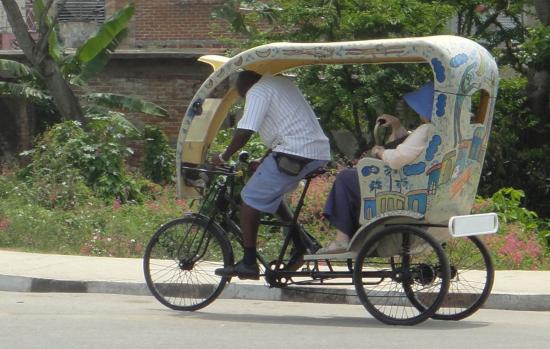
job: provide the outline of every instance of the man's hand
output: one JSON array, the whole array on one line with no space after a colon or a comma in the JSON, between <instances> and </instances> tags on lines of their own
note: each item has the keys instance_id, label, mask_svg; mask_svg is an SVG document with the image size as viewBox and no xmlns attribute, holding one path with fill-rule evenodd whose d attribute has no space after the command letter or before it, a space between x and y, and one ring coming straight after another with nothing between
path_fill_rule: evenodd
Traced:
<instances>
[{"instance_id":1,"label":"man's hand","mask_svg":"<svg viewBox=\"0 0 550 349\"><path fill-rule=\"evenodd\" d=\"M225 161L222 161L221 156L224 153L215 153L217 154L213 154L210 161L211 164L216 167L219 167L225 163Z\"/></svg>"},{"instance_id":2,"label":"man's hand","mask_svg":"<svg viewBox=\"0 0 550 349\"><path fill-rule=\"evenodd\" d=\"M255 159L249 162L248 167L249 174L250 173L254 173L261 163L262 163L263 159L264 158L257 158L259 159Z\"/></svg>"},{"instance_id":3,"label":"man's hand","mask_svg":"<svg viewBox=\"0 0 550 349\"><path fill-rule=\"evenodd\" d=\"M219 154L214 154L211 159L211 164L218 167L224 164L226 160L225 159L229 160L233 154L244 146L248 141L254 132L250 130L242 129L236 129L231 142L223 153ZM223 159L220 158L222 154L225 155Z\"/></svg>"}]
</instances>

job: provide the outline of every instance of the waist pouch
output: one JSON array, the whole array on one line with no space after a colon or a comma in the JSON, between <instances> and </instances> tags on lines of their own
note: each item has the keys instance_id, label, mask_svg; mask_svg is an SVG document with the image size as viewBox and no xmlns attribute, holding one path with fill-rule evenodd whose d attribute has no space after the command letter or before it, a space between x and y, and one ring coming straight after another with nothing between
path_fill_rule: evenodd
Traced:
<instances>
[{"instance_id":1,"label":"waist pouch","mask_svg":"<svg viewBox=\"0 0 550 349\"><path fill-rule=\"evenodd\" d=\"M281 153L275 153L274 156L277 166L280 172L284 173L291 176L297 176L307 164L314 160L293 155Z\"/></svg>"}]
</instances>

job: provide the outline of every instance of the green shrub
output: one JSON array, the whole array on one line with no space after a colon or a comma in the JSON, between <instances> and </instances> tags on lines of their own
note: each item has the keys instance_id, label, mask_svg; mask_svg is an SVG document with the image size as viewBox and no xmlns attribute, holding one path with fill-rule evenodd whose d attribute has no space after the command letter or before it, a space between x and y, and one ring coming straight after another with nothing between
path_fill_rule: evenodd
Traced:
<instances>
[{"instance_id":1,"label":"green shrub","mask_svg":"<svg viewBox=\"0 0 550 349\"><path fill-rule=\"evenodd\" d=\"M211 147L210 152L213 153L220 153L224 151L230 143L232 139L234 133L234 129L224 129L219 132L214 142ZM257 133L254 134L243 149L245 151L249 152L250 156L250 159L254 159L263 157L266 153L267 149L263 143L260 139ZM238 159L234 155L233 160Z\"/></svg>"},{"instance_id":2,"label":"green shrub","mask_svg":"<svg viewBox=\"0 0 550 349\"><path fill-rule=\"evenodd\" d=\"M105 199L118 198L123 202L143 199L140 189L144 184L128 174L126 170L124 160L132 153L131 149L124 144L124 140L135 135L135 131L127 123L115 118L103 118L97 117L92 119L84 130L78 122L69 121L54 125L40 137L34 150L30 152L32 156L31 163L26 172L28 178L36 190L38 202L46 207L61 207L68 208L73 207L89 199L92 191L98 196Z\"/></svg>"},{"instance_id":3,"label":"green shrub","mask_svg":"<svg viewBox=\"0 0 550 349\"><path fill-rule=\"evenodd\" d=\"M58 206L43 207L35 204L33 189L14 177L0 175L0 247L40 252L70 254L79 254L100 256L141 257L145 246L154 232L164 223L180 216L189 210L184 201L176 200L173 188L160 189L155 194L154 199L146 199L141 203L132 203L122 204L117 198L108 203L103 200L91 200L68 210Z\"/></svg>"},{"instance_id":4,"label":"green shrub","mask_svg":"<svg viewBox=\"0 0 550 349\"><path fill-rule=\"evenodd\" d=\"M169 183L173 182L173 177L175 173L175 150L168 144L168 140L165 135L158 127L146 126L143 131L143 137L145 141L144 152L144 158L142 168L143 173L145 177L156 183L161 184Z\"/></svg>"},{"instance_id":5,"label":"green shrub","mask_svg":"<svg viewBox=\"0 0 550 349\"><path fill-rule=\"evenodd\" d=\"M512 188L502 188L489 199L478 199L474 208L474 212L494 212L498 214L501 227L499 233L485 237L485 241L488 245L493 255L497 268L502 269L545 269L549 267L548 256L550 252L550 244L548 239L550 235L549 222L538 217L536 213L521 206L525 195L523 191Z\"/></svg>"},{"instance_id":6,"label":"green shrub","mask_svg":"<svg viewBox=\"0 0 550 349\"><path fill-rule=\"evenodd\" d=\"M527 79L521 77L500 80L499 94L496 103L492 130L479 188L479 195L489 197L502 188L508 187L521 188L526 194L525 203L526 207L544 217L550 217L550 202L547 197L550 192L550 156L550 145L536 141L547 127L530 112L526 95Z\"/></svg>"}]
</instances>

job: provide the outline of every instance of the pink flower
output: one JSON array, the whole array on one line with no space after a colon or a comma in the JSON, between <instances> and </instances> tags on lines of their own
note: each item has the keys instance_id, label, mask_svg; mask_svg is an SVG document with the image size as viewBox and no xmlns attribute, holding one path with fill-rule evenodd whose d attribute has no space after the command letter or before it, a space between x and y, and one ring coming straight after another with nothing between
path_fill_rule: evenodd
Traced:
<instances>
[{"instance_id":1,"label":"pink flower","mask_svg":"<svg viewBox=\"0 0 550 349\"><path fill-rule=\"evenodd\" d=\"M181 199L176 199L176 205L178 206L185 212L189 211L189 208L186 201Z\"/></svg>"},{"instance_id":2,"label":"pink flower","mask_svg":"<svg viewBox=\"0 0 550 349\"><path fill-rule=\"evenodd\" d=\"M510 254L521 249L521 245L523 242L519 240L515 234L510 234L505 237L505 241L503 246L502 247L499 251L499 253L504 254Z\"/></svg>"},{"instance_id":3,"label":"pink flower","mask_svg":"<svg viewBox=\"0 0 550 349\"><path fill-rule=\"evenodd\" d=\"M517 266L520 264L523 259L521 252L517 251L513 253L512 252L511 256L510 256L514 264Z\"/></svg>"},{"instance_id":4,"label":"pink flower","mask_svg":"<svg viewBox=\"0 0 550 349\"><path fill-rule=\"evenodd\" d=\"M10 219L6 218L2 219L0 219L0 231L5 230L7 230L12 223L12 221Z\"/></svg>"},{"instance_id":5,"label":"pink flower","mask_svg":"<svg viewBox=\"0 0 550 349\"><path fill-rule=\"evenodd\" d=\"M541 248L537 241L533 237L529 239L529 240L525 245L525 250L527 254L534 258L536 258L540 256L541 252Z\"/></svg>"},{"instance_id":6,"label":"pink flower","mask_svg":"<svg viewBox=\"0 0 550 349\"><path fill-rule=\"evenodd\" d=\"M112 204L112 209L115 211L121 208L122 205L120 200L121 199L118 198L114 199L114 200Z\"/></svg>"},{"instance_id":7,"label":"pink flower","mask_svg":"<svg viewBox=\"0 0 550 349\"><path fill-rule=\"evenodd\" d=\"M151 202L147 204L148 209L153 212L158 212L160 210L160 206L159 203L155 202Z\"/></svg>"}]
</instances>

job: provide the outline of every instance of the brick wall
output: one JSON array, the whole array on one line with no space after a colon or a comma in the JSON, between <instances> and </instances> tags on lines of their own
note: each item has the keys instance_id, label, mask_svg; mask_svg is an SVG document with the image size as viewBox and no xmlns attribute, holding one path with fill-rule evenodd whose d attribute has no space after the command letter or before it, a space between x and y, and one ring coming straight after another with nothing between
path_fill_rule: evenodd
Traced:
<instances>
[{"instance_id":1,"label":"brick wall","mask_svg":"<svg viewBox=\"0 0 550 349\"><path fill-rule=\"evenodd\" d=\"M168 118L162 118L141 114L131 115L141 123L153 124L161 128L173 143L176 141L183 116L189 103L193 96L210 72L210 68L205 64L196 61L196 57L183 59L163 58L146 59L138 58L113 59L102 74L90 81L87 89L96 92L106 92L136 96L155 103L167 109L170 114Z\"/></svg>"},{"instance_id":2,"label":"brick wall","mask_svg":"<svg viewBox=\"0 0 550 349\"><path fill-rule=\"evenodd\" d=\"M221 47L220 43L215 37L221 33L220 28L227 26L219 21L210 20L210 14L214 8L222 4L224 0L135 0L136 12L130 28L130 34L128 40L129 47L140 48L184 48L207 47ZM128 2L120 0L106 0L106 14L109 16Z\"/></svg>"}]
</instances>

